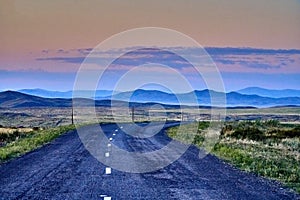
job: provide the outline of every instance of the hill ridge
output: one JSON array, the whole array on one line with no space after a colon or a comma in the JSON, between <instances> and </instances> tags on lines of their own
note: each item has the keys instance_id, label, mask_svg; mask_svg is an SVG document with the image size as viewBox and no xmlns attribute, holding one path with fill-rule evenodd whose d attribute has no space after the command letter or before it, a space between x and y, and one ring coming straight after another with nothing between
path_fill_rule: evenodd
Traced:
<instances>
[{"instance_id":1,"label":"hill ridge","mask_svg":"<svg viewBox=\"0 0 300 200\"><path fill-rule=\"evenodd\" d=\"M90 98L81 98L81 103L84 104L100 106L110 106L112 100L119 105L130 102L132 104L136 103L137 106L141 106L140 104L146 103L151 104L159 104L171 106L181 105L192 106L211 106L211 101L210 94L213 92L216 98L226 98L226 105L213 105L213 106L228 107L235 107L239 106L246 107L258 107L293 106L300 106L300 97L288 97L278 98L264 97L257 95L247 95L236 92L223 93L210 90L197 90L194 92L174 94L153 90L150 91L146 90L136 90L138 91L123 92L110 96L98 98L94 100ZM47 98L31 95L30 95L15 91L5 91L0 93L0 107L5 108L32 107L67 107L72 106L72 98ZM196 104L194 98L196 96Z\"/></svg>"}]
</instances>

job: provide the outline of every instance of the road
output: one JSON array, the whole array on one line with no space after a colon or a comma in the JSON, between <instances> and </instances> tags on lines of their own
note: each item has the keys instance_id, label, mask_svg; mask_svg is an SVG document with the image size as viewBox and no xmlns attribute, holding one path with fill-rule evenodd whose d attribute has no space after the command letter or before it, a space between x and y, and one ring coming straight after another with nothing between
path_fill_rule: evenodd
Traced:
<instances>
[{"instance_id":1,"label":"road","mask_svg":"<svg viewBox=\"0 0 300 200\"><path fill-rule=\"evenodd\" d=\"M197 200L206 199L300 199L300 196L283 187L278 183L236 169L210 154L199 160L199 149L191 145L180 158L171 164L161 169L152 172L142 173L135 173L125 172L112 168L110 172L108 167L100 162L89 153L82 143L76 131L72 131L63 135L52 142L40 148L21 157L0 165L0 199L102 199L106 200L123 199L193 199ZM111 138L112 144L130 152L147 152L159 149L171 141L163 131L149 138L138 138L124 133L120 127L114 124L101 125L107 138ZM94 132L98 129L96 125L83 127L86 132ZM108 159L114 156L114 150L104 156Z\"/></svg>"}]
</instances>

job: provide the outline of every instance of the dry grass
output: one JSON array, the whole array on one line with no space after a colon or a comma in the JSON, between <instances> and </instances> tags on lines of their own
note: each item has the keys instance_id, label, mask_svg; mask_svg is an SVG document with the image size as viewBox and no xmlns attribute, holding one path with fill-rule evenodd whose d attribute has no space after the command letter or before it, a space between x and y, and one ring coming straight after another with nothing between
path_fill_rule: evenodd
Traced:
<instances>
[{"instance_id":1,"label":"dry grass","mask_svg":"<svg viewBox=\"0 0 300 200\"><path fill-rule=\"evenodd\" d=\"M17 131L19 132L26 133L33 131L33 128L12 128L8 127L10 128L6 127L5 128L3 127L1 128L0 129L0 134L4 134L3 133L7 134L7 133L11 134Z\"/></svg>"},{"instance_id":2,"label":"dry grass","mask_svg":"<svg viewBox=\"0 0 300 200\"><path fill-rule=\"evenodd\" d=\"M11 138L8 138L10 139L4 142L6 142L4 146L0 147L0 162L3 162L9 159L22 155L39 147L53 140L54 139L70 130L74 130L76 126L72 125L68 125L66 126L62 126L54 128L52 128L44 130L38 130L29 132L23 137L21 137L17 139L11 140Z\"/></svg>"},{"instance_id":3,"label":"dry grass","mask_svg":"<svg viewBox=\"0 0 300 200\"><path fill-rule=\"evenodd\" d=\"M203 148L216 155L220 158L227 161L237 167L248 172L253 172L262 176L280 181L289 187L300 193L300 134L291 136L288 131L297 130L296 125L284 125L273 123L274 121L258 122L240 122L233 124L228 124L223 127L220 137L214 147L207 149L207 145L205 145L206 136L205 135L206 131L199 131L195 137L194 142L198 147ZM191 140L186 134L181 135L175 135L176 128L172 128L168 130L168 136L184 142L187 137ZM257 129L264 137L254 137L250 134L256 134ZM276 134L270 135L269 133L277 129ZM240 139L240 134L246 137ZM237 129L239 134L234 134ZM201 121L199 125L204 124ZM254 129L248 129L249 126ZM281 137L286 135L286 137Z\"/></svg>"}]
</instances>

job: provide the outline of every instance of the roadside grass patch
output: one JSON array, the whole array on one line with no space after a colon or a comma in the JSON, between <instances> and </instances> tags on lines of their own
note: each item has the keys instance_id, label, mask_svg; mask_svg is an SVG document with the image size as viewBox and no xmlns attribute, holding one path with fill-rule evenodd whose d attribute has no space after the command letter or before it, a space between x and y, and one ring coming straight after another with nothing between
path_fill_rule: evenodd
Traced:
<instances>
[{"instance_id":1,"label":"roadside grass patch","mask_svg":"<svg viewBox=\"0 0 300 200\"><path fill-rule=\"evenodd\" d=\"M48 143L59 136L71 130L72 130L76 129L74 125L68 125L64 126L61 126L53 128L46 129L44 130L38 130L36 129L30 132L25 133L27 134L22 134L22 137L19 137L15 135L17 134L13 134L13 136L7 136L9 137L4 136L3 138L6 138L5 145L1 147L0 148L0 163L8 160L12 158L17 157L33 150L40 147L45 144Z\"/></svg>"},{"instance_id":2,"label":"roadside grass patch","mask_svg":"<svg viewBox=\"0 0 300 200\"><path fill-rule=\"evenodd\" d=\"M282 124L275 120L263 121L255 121L226 122L220 132L218 143L211 149L209 149L211 153L244 171L252 172L265 177L280 181L285 185L300 193L300 125ZM199 147L208 150L203 143L202 139L205 139L205 126L204 129L199 130L197 134L195 135L193 143ZM173 138L184 142L184 137L172 137L176 127L173 127L171 133L168 129L168 135ZM205 122L199 122L199 124L203 124ZM202 138L199 141L198 138Z\"/></svg>"},{"instance_id":3,"label":"roadside grass patch","mask_svg":"<svg viewBox=\"0 0 300 200\"><path fill-rule=\"evenodd\" d=\"M286 185L292 188L300 193L300 163L299 156L289 149L283 148L279 146L275 147L266 145L262 143L250 144L247 140L243 142L237 140L235 141L227 141L221 140L219 144L215 145L215 146L212 152L220 158L229 162L235 166L241 169L249 172L253 172L262 176L277 180L282 182Z\"/></svg>"},{"instance_id":4,"label":"roadside grass patch","mask_svg":"<svg viewBox=\"0 0 300 200\"><path fill-rule=\"evenodd\" d=\"M196 123L189 124L183 125L179 128L178 126L172 127L170 127L167 131L168 136L174 139L182 142L188 144L193 144L198 146L202 146L202 145L205 140L205 135L203 131L209 127L209 122L199 122L198 124ZM197 130L197 132L196 133L192 133L190 132L195 130Z\"/></svg>"}]
</instances>

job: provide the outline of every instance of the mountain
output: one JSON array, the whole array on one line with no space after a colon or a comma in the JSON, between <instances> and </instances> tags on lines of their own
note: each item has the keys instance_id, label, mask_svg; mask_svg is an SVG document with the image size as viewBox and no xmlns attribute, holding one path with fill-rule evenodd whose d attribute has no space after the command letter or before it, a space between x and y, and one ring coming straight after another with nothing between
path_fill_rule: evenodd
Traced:
<instances>
[{"instance_id":1,"label":"mountain","mask_svg":"<svg viewBox=\"0 0 300 200\"><path fill-rule=\"evenodd\" d=\"M227 106L238 106L238 105L242 106L246 106L265 107L284 106L289 106L291 105L300 106L300 97L286 97L278 98L264 97L257 95L246 95L235 92L229 92L231 93L227 93L226 97L227 101Z\"/></svg>"},{"instance_id":2,"label":"mountain","mask_svg":"<svg viewBox=\"0 0 300 200\"><path fill-rule=\"evenodd\" d=\"M0 93L0 107L4 108L8 108L29 107L61 107L70 106L71 104L71 99L55 99L45 98L34 96L13 91L6 91Z\"/></svg>"},{"instance_id":3,"label":"mountain","mask_svg":"<svg viewBox=\"0 0 300 200\"><path fill-rule=\"evenodd\" d=\"M246 95L257 95L263 97L277 98L294 97L300 97L300 90L287 89L281 90L274 90L257 87L250 87L239 90L235 91L235 92ZM159 91L153 90L144 90L140 89L135 91L133 97L131 97L131 101L149 102L149 99L154 98L158 101L167 101L165 100L171 101L165 103L178 103L176 96L181 98L181 94L177 94L177 95ZM37 88L38 89L26 89L18 90L18 92L35 96L43 97L48 98L72 98L73 94L73 91L53 91L41 89ZM127 92L121 92L109 90L95 90L95 99L100 100L105 99L109 99L113 95L114 99L119 99L123 100L125 99L129 99L132 93L131 91ZM92 98L93 91L86 90L88 91L81 90L83 91L79 91L79 94L88 98ZM203 97L205 96L209 98L209 90L203 90L200 96ZM204 95L205 91L207 93ZM196 93L200 91L196 91Z\"/></svg>"},{"instance_id":4,"label":"mountain","mask_svg":"<svg viewBox=\"0 0 300 200\"><path fill-rule=\"evenodd\" d=\"M256 87L247 87L249 88L245 88L237 91L235 91L241 94L252 95L258 95L264 97L278 98L289 97L300 97L300 90L287 89L281 90L274 90L262 88Z\"/></svg>"},{"instance_id":5,"label":"mountain","mask_svg":"<svg viewBox=\"0 0 300 200\"><path fill-rule=\"evenodd\" d=\"M112 96L108 96L105 98L116 100L145 103L146 102L157 102L171 104L178 104L178 101L176 96L177 95L155 90L148 90L138 89L133 92L131 91L123 92L116 94Z\"/></svg>"},{"instance_id":6,"label":"mountain","mask_svg":"<svg viewBox=\"0 0 300 200\"><path fill-rule=\"evenodd\" d=\"M36 88L38 89L22 89L17 91L26 94L42 97L49 98L72 98L73 94L73 91L63 91L65 92L57 91L52 91ZM112 95L113 93L113 91L109 90L96 90L95 93L95 97L97 98L101 98ZM90 98L92 98L93 97L89 94L94 94L94 91L88 91L90 90L85 91L83 90L78 92L83 96L87 96ZM117 93L119 92L114 92Z\"/></svg>"},{"instance_id":7,"label":"mountain","mask_svg":"<svg viewBox=\"0 0 300 200\"><path fill-rule=\"evenodd\" d=\"M234 92L227 93L227 94L206 89L201 91L197 90L193 92L177 94L172 94L154 90L137 90L133 92L122 92L106 98L115 100L141 102L154 102L172 104L177 104L179 103L185 105L195 105L198 101L198 105L207 106L211 105L211 94L214 98L214 105L219 106L224 106L222 100L226 97L226 106L234 107L235 106L244 106L265 107L278 106L293 105L300 106L300 97L288 97L278 98L264 97L257 95L247 95ZM194 99L196 99L196 103Z\"/></svg>"},{"instance_id":8,"label":"mountain","mask_svg":"<svg viewBox=\"0 0 300 200\"><path fill-rule=\"evenodd\" d=\"M229 107L238 107L236 106L245 107L249 106L256 107L292 106L300 106L300 97L290 97L276 98L264 97L256 95L247 95L234 92L227 93L217 92L210 90L204 90L178 94L174 94L153 90L137 90L133 92L122 92L115 95L109 96L104 99L99 100L95 100L88 98L75 98L77 104L82 105L110 106L112 101L117 106L127 106L130 100L129 106L141 107L154 105L158 103L166 107L179 107L179 105L199 106L211 106L211 101L210 97L211 93L215 97L213 106L225 106L219 103L226 94L226 106ZM21 93L13 91L6 91L4 92L0 92L0 108L36 107L67 107L72 106L72 98L45 98ZM196 102L192 100L196 98Z\"/></svg>"},{"instance_id":9,"label":"mountain","mask_svg":"<svg viewBox=\"0 0 300 200\"><path fill-rule=\"evenodd\" d=\"M197 91L186 93L175 94L154 90L147 90L140 89L133 91L121 92L115 95L106 97L106 98L116 100L135 102L139 102L143 103L148 102L154 102L170 104L177 104L196 105L200 104L203 105L207 105L207 106L211 104L210 99L210 94L214 94L216 96L220 97L225 94L223 93L207 90Z\"/></svg>"},{"instance_id":10,"label":"mountain","mask_svg":"<svg viewBox=\"0 0 300 200\"><path fill-rule=\"evenodd\" d=\"M0 92L0 109L9 108L22 108L27 107L25 108L36 107L68 107L72 106L72 99L68 98L69 99L59 98L47 98L30 95L14 91L6 91L4 92ZM112 102L111 100L96 100L84 98L75 98L76 105L91 106L103 107L107 107L111 106ZM130 102L129 107L150 107L158 103L146 103ZM118 107L119 106L128 106L128 102L122 101L113 100L113 105ZM179 108L179 105L170 105L160 104L166 108Z\"/></svg>"}]
</instances>

